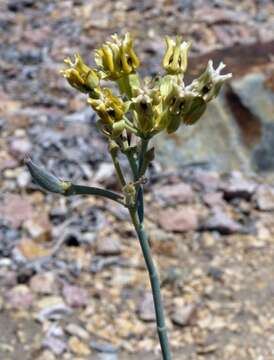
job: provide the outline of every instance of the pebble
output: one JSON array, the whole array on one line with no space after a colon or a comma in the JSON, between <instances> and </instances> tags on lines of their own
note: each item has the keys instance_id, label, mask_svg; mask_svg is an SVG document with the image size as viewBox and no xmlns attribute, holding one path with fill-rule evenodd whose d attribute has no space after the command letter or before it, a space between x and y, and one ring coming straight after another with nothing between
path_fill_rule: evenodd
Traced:
<instances>
[{"instance_id":1,"label":"pebble","mask_svg":"<svg viewBox=\"0 0 274 360\"><path fill-rule=\"evenodd\" d=\"M57 292L58 288L57 281L55 274L52 272L47 272L45 273L37 274L32 277L30 281L30 287L33 292L38 294L49 295Z\"/></svg>"},{"instance_id":2,"label":"pebble","mask_svg":"<svg viewBox=\"0 0 274 360\"><path fill-rule=\"evenodd\" d=\"M264 211L273 211L274 209L274 188L268 185L260 185L257 189L255 196L255 198L257 205L258 209Z\"/></svg>"},{"instance_id":3,"label":"pebble","mask_svg":"<svg viewBox=\"0 0 274 360\"><path fill-rule=\"evenodd\" d=\"M83 342L78 339L78 337L74 336L70 337L70 338L68 342L70 350L74 353L78 355L86 356L90 354L91 352L91 351L88 346Z\"/></svg>"},{"instance_id":4,"label":"pebble","mask_svg":"<svg viewBox=\"0 0 274 360\"><path fill-rule=\"evenodd\" d=\"M68 334L70 335L77 336L79 339L84 340L89 340L90 336L88 332L82 327L76 324L72 323L71 323L67 325L65 329Z\"/></svg>"},{"instance_id":5,"label":"pebble","mask_svg":"<svg viewBox=\"0 0 274 360\"><path fill-rule=\"evenodd\" d=\"M72 311L71 310L67 305L65 305L62 298L57 296L47 296L38 301L37 306L39 310L39 311L36 315L37 320L41 322L45 322L47 320L58 320L66 316L70 315Z\"/></svg>"},{"instance_id":6,"label":"pebble","mask_svg":"<svg viewBox=\"0 0 274 360\"><path fill-rule=\"evenodd\" d=\"M201 230L217 231L222 234L225 235L236 233L240 233L243 232L243 226L234 220L232 219L226 214L222 211L218 209L219 210L215 210L214 214L204 221L204 222L201 226Z\"/></svg>"},{"instance_id":7,"label":"pebble","mask_svg":"<svg viewBox=\"0 0 274 360\"><path fill-rule=\"evenodd\" d=\"M29 200L26 196L23 196L16 194L9 193L5 195L3 204L0 204L0 218L6 219L13 227L18 228L22 225L24 221L32 218L34 214L32 206Z\"/></svg>"},{"instance_id":8,"label":"pebble","mask_svg":"<svg viewBox=\"0 0 274 360\"><path fill-rule=\"evenodd\" d=\"M65 301L66 302L68 306L75 308L82 307L86 306L88 303L88 293L86 289L80 287L67 284L65 284L63 288L63 294Z\"/></svg>"},{"instance_id":9,"label":"pebble","mask_svg":"<svg viewBox=\"0 0 274 360\"><path fill-rule=\"evenodd\" d=\"M96 253L97 255L108 256L120 255L122 251L122 246L120 241L117 237L111 236L112 237L108 236L109 237L101 237L103 238L98 237L96 243Z\"/></svg>"},{"instance_id":10,"label":"pebble","mask_svg":"<svg viewBox=\"0 0 274 360\"><path fill-rule=\"evenodd\" d=\"M138 310L139 318L144 321L147 322L155 321L155 312L154 308L153 297L151 292L146 292L148 293L145 293L139 305Z\"/></svg>"},{"instance_id":11,"label":"pebble","mask_svg":"<svg viewBox=\"0 0 274 360\"><path fill-rule=\"evenodd\" d=\"M115 346L109 343L103 342L91 341L90 343L90 347L95 350L99 352L108 353L115 353L119 350Z\"/></svg>"},{"instance_id":12,"label":"pebble","mask_svg":"<svg viewBox=\"0 0 274 360\"><path fill-rule=\"evenodd\" d=\"M24 222L23 226L26 230L31 238L37 241L43 242L45 241L49 241L51 236L51 225L49 221L48 217L46 213L41 213L43 214L38 214L33 217L33 218L28 220Z\"/></svg>"},{"instance_id":13,"label":"pebble","mask_svg":"<svg viewBox=\"0 0 274 360\"><path fill-rule=\"evenodd\" d=\"M171 206L176 205L182 203L190 203L194 201L195 195L190 185L186 183L177 183L179 184L174 184L158 187L156 187L153 191L155 199L165 206Z\"/></svg>"},{"instance_id":14,"label":"pebble","mask_svg":"<svg viewBox=\"0 0 274 360\"><path fill-rule=\"evenodd\" d=\"M171 317L171 319L175 325L182 326L182 327L185 326L190 325L191 321L192 320L196 310L196 305L194 304L187 304L189 305L181 306L176 306L176 307Z\"/></svg>"},{"instance_id":15,"label":"pebble","mask_svg":"<svg viewBox=\"0 0 274 360\"><path fill-rule=\"evenodd\" d=\"M59 356L65 352L67 348L66 342L58 338L51 336L49 336L45 338L42 343L42 347L45 349L48 349L52 351L55 355Z\"/></svg>"},{"instance_id":16,"label":"pebble","mask_svg":"<svg viewBox=\"0 0 274 360\"><path fill-rule=\"evenodd\" d=\"M182 232L192 231L198 229L198 218L197 214L195 210L189 207L179 208L180 209L168 208L160 211L158 217L158 221L160 225L163 229L167 231Z\"/></svg>"},{"instance_id":17,"label":"pebble","mask_svg":"<svg viewBox=\"0 0 274 360\"><path fill-rule=\"evenodd\" d=\"M10 151L12 155L16 158L23 159L28 155L30 154L32 149L32 145L30 141L27 139L23 138L19 138L13 140L10 145Z\"/></svg>"},{"instance_id":18,"label":"pebble","mask_svg":"<svg viewBox=\"0 0 274 360\"><path fill-rule=\"evenodd\" d=\"M34 298L32 293L29 288L25 285L17 285L11 289L6 295L6 298L8 307L18 310L23 309L29 309L33 304Z\"/></svg>"}]
</instances>

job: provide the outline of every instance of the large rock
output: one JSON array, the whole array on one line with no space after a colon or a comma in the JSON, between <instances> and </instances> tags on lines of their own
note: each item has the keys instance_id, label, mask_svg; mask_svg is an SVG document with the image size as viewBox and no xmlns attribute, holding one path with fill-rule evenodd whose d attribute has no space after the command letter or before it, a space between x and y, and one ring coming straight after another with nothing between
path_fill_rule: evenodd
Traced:
<instances>
[{"instance_id":1,"label":"large rock","mask_svg":"<svg viewBox=\"0 0 274 360\"><path fill-rule=\"evenodd\" d=\"M249 156L253 169L257 171L265 171L274 170L274 159L273 155L274 135L274 99L273 76L273 66L263 72L252 73L231 82L231 89L233 94L231 108L235 115L241 133L241 137L247 147ZM233 103L238 102L238 111Z\"/></svg>"},{"instance_id":2,"label":"large rock","mask_svg":"<svg viewBox=\"0 0 274 360\"><path fill-rule=\"evenodd\" d=\"M238 134L238 130L233 118L225 107L224 101L220 98L210 103L205 113L200 121L193 126L182 126L176 133L169 135L162 133L154 138L157 149L157 159L164 168L177 167L181 167L186 164L209 164L211 168L226 171L232 169L238 169L242 167L249 169L248 160L245 153L245 150L240 141Z\"/></svg>"}]
</instances>

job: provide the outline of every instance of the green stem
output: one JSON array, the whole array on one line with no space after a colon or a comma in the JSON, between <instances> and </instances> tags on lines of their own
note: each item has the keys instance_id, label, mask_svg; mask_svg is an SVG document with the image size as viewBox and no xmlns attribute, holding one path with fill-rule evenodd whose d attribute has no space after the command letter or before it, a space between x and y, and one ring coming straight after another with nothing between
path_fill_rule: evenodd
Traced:
<instances>
[{"instance_id":1,"label":"green stem","mask_svg":"<svg viewBox=\"0 0 274 360\"><path fill-rule=\"evenodd\" d=\"M111 154L112 159L115 169L117 175L119 179L121 185L123 188L126 184L126 182L120 166L120 164L117 158L117 154L116 156L112 151Z\"/></svg>"},{"instance_id":2,"label":"green stem","mask_svg":"<svg viewBox=\"0 0 274 360\"><path fill-rule=\"evenodd\" d=\"M129 209L130 215L136 231L140 244L146 265L149 274L152 291L155 310L158 334L162 352L163 360L171 360L171 354L168 340L166 327L165 323L164 310L161 297L160 288L160 283L156 268L153 261L151 254L150 247L147 235L145 231L143 223L139 223L139 218L137 214L135 209Z\"/></svg>"},{"instance_id":3,"label":"green stem","mask_svg":"<svg viewBox=\"0 0 274 360\"><path fill-rule=\"evenodd\" d=\"M145 156L147 149L149 140L145 139L142 139L138 165L138 174L137 178L139 178L143 175L144 175L146 171L145 165ZM138 188L137 189L137 196L136 200L137 204L137 209L140 222L143 222L144 216L144 209L143 190L143 186L139 184Z\"/></svg>"},{"instance_id":4,"label":"green stem","mask_svg":"<svg viewBox=\"0 0 274 360\"><path fill-rule=\"evenodd\" d=\"M141 143L141 147L140 151L138 167L138 177L140 177L145 174L146 169L144 168L145 164L145 153L146 155L149 140L147 139L142 139Z\"/></svg>"},{"instance_id":5,"label":"green stem","mask_svg":"<svg viewBox=\"0 0 274 360\"><path fill-rule=\"evenodd\" d=\"M124 205L123 200L123 196L114 192L108 190L95 187L93 187L78 185L70 183L64 195L68 196L77 195L91 195L104 197L112 200L117 202L122 205Z\"/></svg>"},{"instance_id":6,"label":"green stem","mask_svg":"<svg viewBox=\"0 0 274 360\"><path fill-rule=\"evenodd\" d=\"M125 153L128 159L132 172L133 176L133 180L136 181L138 180L138 167L136 161L134 157L134 153L130 149Z\"/></svg>"}]
</instances>

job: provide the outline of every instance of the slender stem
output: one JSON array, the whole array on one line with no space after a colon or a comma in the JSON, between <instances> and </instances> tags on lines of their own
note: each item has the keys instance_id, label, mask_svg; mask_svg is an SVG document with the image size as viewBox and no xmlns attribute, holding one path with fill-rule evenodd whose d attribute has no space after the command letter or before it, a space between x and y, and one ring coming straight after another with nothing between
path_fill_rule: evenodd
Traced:
<instances>
[{"instance_id":1,"label":"slender stem","mask_svg":"<svg viewBox=\"0 0 274 360\"><path fill-rule=\"evenodd\" d=\"M171 354L168 340L166 327L165 323L164 310L161 297L160 288L160 283L156 268L153 261L151 254L150 247L143 223L139 223L139 218L137 214L135 209L129 209L132 221L136 230L142 251L149 274L152 291L155 310L158 334L162 352L163 360L171 360Z\"/></svg>"},{"instance_id":2,"label":"slender stem","mask_svg":"<svg viewBox=\"0 0 274 360\"><path fill-rule=\"evenodd\" d=\"M127 151L126 154L127 157L132 171L133 176L133 180L136 181L138 180L138 167L132 151Z\"/></svg>"},{"instance_id":3,"label":"slender stem","mask_svg":"<svg viewBox=\"0 0 274 360\"><path fill-rule=\"evenodd\" d=\"M121 185L123 188L126 184L126 182L119 162L116 155L112 153L111 154L112 159L116 172L116 173L118 177Z\"/></svg>"},{"instance_id":4,"label":"slender stem","mask_svg":"<svg viewBox=\"0 0 274 360\"><path fill-rule=\"evenodd\" d=\"M68 186L68 188L65 193L66 196L77 195L91 195L104 197L112 200L117 202L122 205L126 205L123 202L123 196L119 194L112 191L95 187L93 187L78 185L70 183Z\"/></svg>"},{"instance_id":5,"label":"slender stem","mask_svg":"<svg viewBox=\"0 0 274 360\"><path fill-rule=\"evenodd\" d=\"M141 148L139 157L138 170L138 175L139 177L143 175L144 174L146 169L144 168L145 164L145 156L147 149L149 140L147 139L142 139L141 144Z\"/></svg>"},{"instance_id":6,"label":"slender stem","mask_svg":"<svg viewBox=\"0 0 274 360\"><path fill-rule=\"evenodd\" d=\"M146 168L144 168L145 164L145 156L147 149L149 140L142 139L138 165L138 178L145 174ZM136 199L137 205L137 209L140 222L142 223L144 219L144 212L143 187L142 185L139 185L137 189L137 201Z\"/></svg>"}]
</instances>

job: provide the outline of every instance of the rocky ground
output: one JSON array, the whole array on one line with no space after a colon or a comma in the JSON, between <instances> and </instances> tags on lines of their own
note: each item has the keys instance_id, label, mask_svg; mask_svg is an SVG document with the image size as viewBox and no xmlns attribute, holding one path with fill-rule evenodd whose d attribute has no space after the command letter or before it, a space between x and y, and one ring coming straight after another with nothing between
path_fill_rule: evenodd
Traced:
<instances>
[{"instance_id":1,"label":"rocky ground","mask_svg":"<svg viewBox=\"0 0 274 360\"><path fill-rule=\"evenodd\" d=\"M225 58L236 79L230 86L230 105L241 99L240 107L234 108L244 140L245 150L257 141L261 128L256 125L262 113L251 114L264 107L271 115L270 99L253 109L254 103L246 103L239 78L254 68L267 67L267 88L274 86L270 64L274 51L274 7L272 1L178 1L67 1L1 0L0 25L1 32L0 55L0 188L0 359L45 360L64 359L93 360L160 359L149 283L140 250L126 211L112 203L95 198L65 198L41 192L31 181L23 163L26 154L60 177L80 183L95 184L119 190L106 150L106 144L95 128L93 115L82 97L69 88L58 72L62 67L63 58L78 51L88 59L92 51L111 33L130 30L135 34L147 75L155 73L164 50L161 40L164 34L183 34L193 41L190 75L196 73L208 57ZM271 178L256 174L231 171L221 175L220 169L200 162L204 158L188 156L179 167L169 158L157 158L149 174L149 182L146 186L146 225L150 235L151 246L160 272L170 338L176 359L270 360L274 358L273 258L274 216L274 189ZM268 170L272 164L269 149L265 147L260 159L269 159L261 169ZM212 159L222 156L218 147L212 150ZM233 155L233 144L228 141L225 152ZM264 130L268 134L272 131L271 116ZM198 144L197 140L194 155L199 153ZM272 139L267 143L271 150Z\"/></svg>"}]
</instances>

